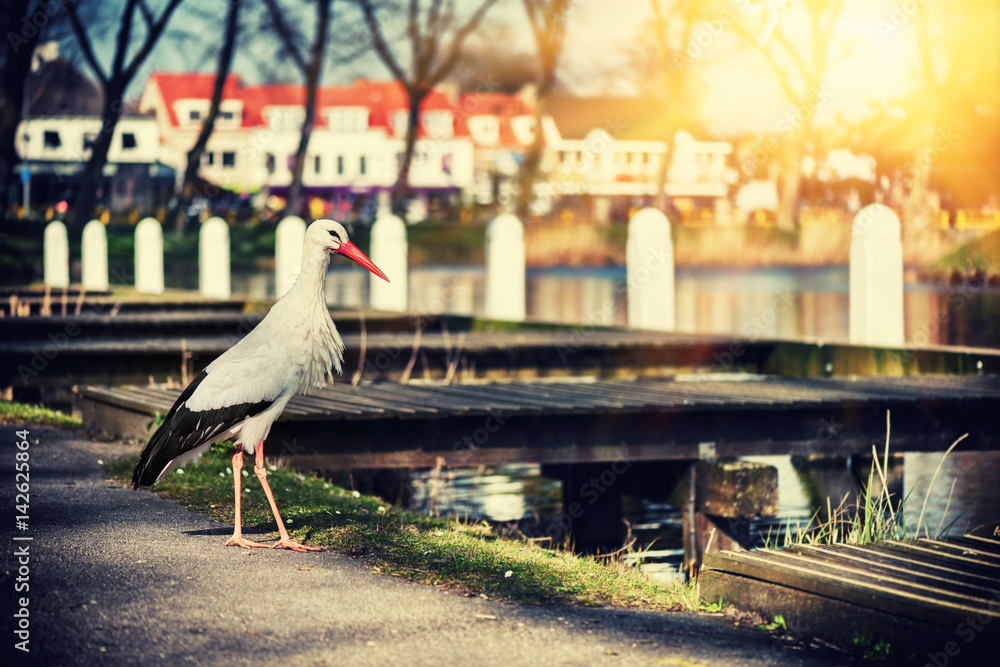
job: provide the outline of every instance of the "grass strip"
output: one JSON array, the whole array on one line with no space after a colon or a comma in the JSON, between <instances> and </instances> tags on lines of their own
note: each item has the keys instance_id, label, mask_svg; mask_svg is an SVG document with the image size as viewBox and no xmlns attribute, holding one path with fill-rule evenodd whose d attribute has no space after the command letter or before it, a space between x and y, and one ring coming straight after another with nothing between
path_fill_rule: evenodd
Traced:
<instances>
[{"instance_id":1,"label":"grass strip","mask_svg":"<svg viewBox=\"0 0 1000 667\"><path fill-rule=\"evenodd\" d=\"M635 607L674 611L706 609L691 584L653 582L638 569L620 559L581 557L564 550L544 548L532 540L501 535L486 522L471 522L427 516L391 506L380 499L344 489L311 475L272 466L267 476L292 538L363 560L373 571L451 590L469 596L479 595L524 603ZM232 446L216 444L202 459L168 475L154 490L218 521L233 521ZM257 481L251 475L243 480L243 523L274 534L278 531ZM136 458L126 458L107 464L106 471L116 480L129 484Z\"/></svg>"},{"instance_id":2,"label":"grass strip","mask_svg":"<svg viewBox=\"0 0 1000 667\"><path fill-rule=\"evenodd\" d=\"M48 409L44 407L0 400L0 424L28 424L53 427L70 430L76 430L82 428L82 423L80 419L55 410Z\"/></svg>"}]
</instances>

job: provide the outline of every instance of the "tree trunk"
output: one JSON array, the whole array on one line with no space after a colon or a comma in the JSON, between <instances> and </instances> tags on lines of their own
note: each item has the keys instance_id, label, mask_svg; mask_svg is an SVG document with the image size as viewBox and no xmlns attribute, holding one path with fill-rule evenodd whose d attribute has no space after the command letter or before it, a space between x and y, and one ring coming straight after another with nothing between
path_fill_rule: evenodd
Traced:
<instances>
[{"instance_id":1,"label":"tree trunk","mask_svg":"<svg viewBox=\"0 0 1000 667\"><path fill-rule=\"evenodd\" d=\"M103 91L102 117L103 125L93 146L91 156L83 170L74 207L73 222L72 226L80 230L93 216L98 198L96 193L103 183L103 171L114 134L114 130L121 115L124 90L117 85L113 87L109 84Z\"/></svg>"},{"instance_id":2,"label":"tree trunk","mask_svg":"<svg viewBox=\"0 0 1000 667\"><path fill-rule=\"evenodd\" d=\"M10 189L13 184L14 167L18 160L15 145L18 126L22 118L24 101L24 87L35 48L39 40L41 30L36 30L26 41L17 43L12 39L7 39L6 60L3 73L3 102L0 108L0 218L6 215L10 200ZM19 28L28 14L29 0L14 0L10 8L9 27Z\"/></svg>"},{"instance_id":3,"label":"tree trunk","mask_svg":"<svg viewBox=\"0 0 1000 667\"><path fill-rule=\"evenodd\" d=\"M534 117L535 121L535 128L533 140L519 173L519 189L515 211L517 216L525 220L530 213L530 204L533 198L533 187L539 173L544 149L544 134L542 128L542 121L544 117L547 97L554 81L554 76L552 82L546 81L537 90Z\"/></svg>"},{"instance_id":4,"label":"tree trunk","mask_svg":"<svg viewBox=\"0 0 1000 667\"><path fill-rule=\"evenodd\" d=\"M219 110L225 85L230 69L238 33L238 17L241 0L230 0L224 42L220 51L210 108L194 146L188 153L183 182L177 196L175 204L166 220L173 221L174 228L178 233L183 232L186 220L186 210L193 200L198 173L202 156L212 133Z\"/></svg>"},{"instance_id":5,"label":"tree trunk","mask_svg":"<svg viewBox=\"0 0 1000 667\"><path fill-rule=\"evenodd\" d=\"M927 122L924 132L924 139L915 153L911 162L904 169L904 178L909 177L911 181L910 188L903 206L902 222L904 231L918 230L926 227L930 221L929 215L928 196L930 189L930 179L932 168L931 162L927 157L935 154L933 145L935 128L933 122Z\"/></svg>"},{"instance_id":6,"label":"tree trunk","mask_svg":"<svg viewBox=\"0 0 1000 667\"><path fill-rule=\"evenodd\" d=\"M801 164L805 149L806 140L811 134L811 119L807 118L800 127L788 133L780 160L780 170L778 186L778 206L776 217L776 224L778 229L788 232L794 232L797 226L797 211L801 187Z\"/></svg>"},{"instance_id":7,"label":"tree trunk","mask_svg":"<svg viewBox=\"0 0 1000 667\"><path fill-rule=\"evenodd\" d=\"M670 123L664 140L664 144L666 149L662 156L657 170L656 185L656 189L653 201L653 207L665 213L667 209L668 200L666 192L666 186L668 178L668 173L672 152L673 142L674 136L669 134L674 124ZM666 111L662 115L666 118Z\"/></svg>"},{"instance_id":8,"label":"tree trunk","mask_svg":"<svg viewBox=\"0 0 1000 667\"><path fill-rule=\"evenodd\" d=\"M289 215L299 215L300 204L303 188L302 178L311 134L315 126L317 91L320 78L328 31L330 14L331 0L320 0L317 9L317 31L306 76L306 91L305 116L300 135L300 139L293 164L292 179L288 192L285 210Z\"/></svg>"},{"instance_id":9,"label":"tree trunk","mask_svg":"<svg viewBox=\"0 0 1000 667\"><path fill-rule=\"evenodd\" d=\"M405 146L402 161L394 188L392 192L392 206L394 213L399 214L403 211L409 192L409 176L419 130L420 107L429 91L410 89L408 91L409 102L408 123L405 141Z\"/></svg>"}]
</instances>

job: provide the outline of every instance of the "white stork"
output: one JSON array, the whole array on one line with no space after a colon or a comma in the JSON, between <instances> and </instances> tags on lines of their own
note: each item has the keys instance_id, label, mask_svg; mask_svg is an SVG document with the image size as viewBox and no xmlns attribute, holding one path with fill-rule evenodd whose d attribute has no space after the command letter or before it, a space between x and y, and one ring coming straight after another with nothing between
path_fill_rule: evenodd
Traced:
<instances>
[{"instance_id":1,"label":"white stork","mask_svg":"<svg viewBox=\"0 0 1000 667\"><path fill-rule=\"evenodd\" d=\"M388 278L349 240L343 225L329 219L312 222L306 233L300 273L294 285L250 333L206 367L182 393L147 444L133 473L133 487L149 486L158 482L174 467L196 459L215 442L236 437L236 451L231 462L234 481L235 528L232 538L226 542L243 548L277 546L297 551L318 551L316 547L305 546L291 540L282 521L266 478L262 444L274 422L295 393L307 393L314 387L323 386L333 369L341 374L344 345L325 303L325 277L332 252L344 255L388 282ZM280 533L280 540L273 545L251 542L241 536L241 477L244 453L255 456L254 472L261 483Z\"/></svg>"}]
</instances>

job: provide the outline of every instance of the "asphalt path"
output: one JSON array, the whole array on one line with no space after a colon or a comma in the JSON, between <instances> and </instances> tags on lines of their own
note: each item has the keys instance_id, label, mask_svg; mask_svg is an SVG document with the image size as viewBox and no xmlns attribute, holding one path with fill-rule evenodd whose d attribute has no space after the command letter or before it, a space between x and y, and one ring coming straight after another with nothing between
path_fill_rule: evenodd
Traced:
<instances>
[{"instance_id":1,"label":"asphalt path","mask_svg":"<svg viewBox=\"0 0 1000 667\"><path fill-rule=\"evenodd\" d=\"M372 567L332 552L311 553L222 547L233 526L216 522L147 491L136 491L105 479L99 461L139 451L136 445L90 442L80 434L30 426L30 508L27 531L16 528L14 467L18 426L0 425L2 461L4 568L0 581L3 623L1 664L94 665L258 664L273 660L295 665L657 665L787 665L820 666L844 664L844 656L777 640L724 616L622 609L522 605L467 597L372 572ZM17 635L22 598L27 598L27 653L16 649Z\"/></svg>"}]
</instances>

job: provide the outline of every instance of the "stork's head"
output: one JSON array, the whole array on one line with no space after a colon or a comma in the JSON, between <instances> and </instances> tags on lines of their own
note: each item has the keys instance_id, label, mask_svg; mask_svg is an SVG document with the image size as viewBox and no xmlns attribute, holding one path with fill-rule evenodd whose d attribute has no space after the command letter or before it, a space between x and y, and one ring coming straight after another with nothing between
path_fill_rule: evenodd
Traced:
<instances>
[{"instance_id":1,"label":"stork's head","mask_svg":"<svg viewBox=\"0 0 1000 667\"><path fill-rule=\"evenodd\" d=\"M338 222L327 219L323 219L314 221L309 227L306 234L307 243L312 243L318 245L328 252L341 254L353 260L377 276L389 282L389 280L381 270L362 252L349 240L346 229Z\"/></svg>"}]
</instances>

